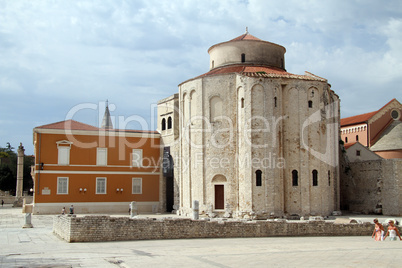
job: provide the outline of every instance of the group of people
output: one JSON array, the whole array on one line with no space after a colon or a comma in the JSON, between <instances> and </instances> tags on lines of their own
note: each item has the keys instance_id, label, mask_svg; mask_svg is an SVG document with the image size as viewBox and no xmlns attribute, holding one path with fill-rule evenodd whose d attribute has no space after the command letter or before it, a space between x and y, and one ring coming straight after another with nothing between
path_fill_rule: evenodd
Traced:
<instances>
[{"instance_id":1,"label":"group of people","mask_svg":"<svg viewBox=\"0 0 402 268\"><path fill-rule=\"evenodd\" d=\"M383 225L380 223L379 223L378 219L374 219L375 228L374 229L372 236L375 240L376 241L382 241L386 239L389 235L390 240L392 241L396 241L398 236L401 241L402 239L399 232L397 227L394 225L394 221L393 220L389 220L388 224L389 224L386 234ZM385 232L385 236L384 234Z\"/></svg>"},{"instance_id":2,"label":"group of people","mask_svg":"<svg viewBox=\"0 0 402 268\"><path fill-rule=\"evenodd\" d=\"M69 214L74 214L74 208L72 204L69 209ZM66 210L65 207L63 207L61 213L62 215L66 214Z\"/></svg>"}]
</instances>

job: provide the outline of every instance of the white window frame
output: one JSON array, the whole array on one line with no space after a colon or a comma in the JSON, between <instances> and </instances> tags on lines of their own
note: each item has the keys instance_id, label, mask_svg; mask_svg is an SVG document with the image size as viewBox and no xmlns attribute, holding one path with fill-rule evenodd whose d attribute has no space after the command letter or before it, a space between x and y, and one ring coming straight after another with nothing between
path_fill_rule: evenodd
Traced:
<instances>
[{"instance_id":1,"label":"white window frame","mask_svg":"<svg viewBox=\"0 0 402 268\"><path fill-rule=\"evenodd\" d=\"M132 167L142 167L143 165L143 150L141 149L132 149L131 159L131 163Z\"/></svg>"},{"instance_id":2,"label":"white window frame","mask_svg":"<svg viewBox=\"0 0 402 268\"><path fill-rule=\"evenodd\" d=\"M96 191L96 194L107 194L107 178L105 177L97 177L96 179L96 183L95 187ZM103 181L104 179L104 192L99 192L98 189L98 184L101 180Z\"/></svg>"},{"instance_id":3,"label":"white window frame","mask_svg":"<svg viewBox=\"0 0 402 268\"><path fill-rule=\"evenodd\" d=\"M59 146L58 149L58 165L69 165L70 163L70 147L64 146Z\"/></svg>"},{"instance_id":4,"label":"white window frame","mask_svg":"<svg viewBox=\"0 0 402 268\"><path fill-rule=\"evenodd\" d=\"M69 191L68 192L69 188L69 178L67 177L57 177L57 194L64 195L68 195ZM66 185L61 187L60 187L61 185L60 184L62 183ZM63 189L65 186L65 191L62 191ZM63 183L62 180L65 180Z\"/></svg>"},{"instance_id":5,"label":"white window frame","mask_svg":"<svg viewBox=\"0 0 402 268\"><path fill-rule=\"evenodd\" d=\"M132 194L142 194L142 178L132 178ZM135 188L133 187L139 187L139 191L135 191Z\"/></svg>"},{"instance_id":6,"label":"white window frame","mask_svg":"<svg viewBox=\"0 0 402 268\"><path fill-rule=\"evenodd\" d=\"M72 142L65 140L60 141L56 142L58 150L58 165L69 165L70 163L70 151L72 143Z\"/></svg>"},{"instance_id":7,"label":"white window frame","mask_svg":"<svg viewBox=\"0 0 402 268\"><path fill-rule=\"evenodd\" d=\"M107 166L107 148L97 148L97 152L96 165L99 166Z\"/></svg>"}]
</instances>

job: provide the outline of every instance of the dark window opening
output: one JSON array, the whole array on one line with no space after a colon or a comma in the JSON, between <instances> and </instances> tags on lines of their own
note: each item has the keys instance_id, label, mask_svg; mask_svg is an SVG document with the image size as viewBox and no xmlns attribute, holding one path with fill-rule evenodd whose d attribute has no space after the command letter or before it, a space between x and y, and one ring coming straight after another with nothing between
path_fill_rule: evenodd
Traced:
<instances>
[{"instance_id":1,"label":"dark window opening","mask_svg":"<svg viewBox=\"0 0 402 268\"><path fill-rule=\"evenodd\" d=\"M274 97L274 107L277 107L277 97Z\"/></svg>"},{"instance_id":2,"label":"dark window opening","mask_svg":"<svg viewBox=\"0 0 402 268\"><path fill-rule=\"evenodd\" d=\"M348 143L348 139L349 138L345 137L345 142Z\"/></svg>"},{"instance_id":3,"label":"dark window opening","mask_svg":"<svg viewBox=\"0 0 402 268\"><path fill-rule=\"evenodd\" d=\"M293 170L292 173L292 186L298 186L298 172L297 170Z\"/></svg>"},{"instance_id":4,"label":"dark window opening","mask_svg":"<svg viewBox=\"0 0 402 268\"><path fill-rule=\"evenodd\" d=\"M356 135L356 141L359 141L359 137L360 136Z\"/></svg>"},{"instance_id":5,"label":"dark window opening","mask_svg":"<svg viewBox=\"0 0 402 268\"><path fill-rule=\"evenodd\" d=\"M318 172L317 170L313 170L312 172L313 182L313 186L318 186Z\"/></svg>"},{"instance_id":6,"label":"dark window opening","mask_svg":"<svg viewBox=\"0 0 402 268\"><path fill-rule=\"evenodd\" d=\"M356 156L360 156L360 150L356 150Z\"/></svg>"},{"instance_id":7,"label":"dark window opening","mask_svg":"<svg viewBox=\"0 0 402 268\"><path fill-rule=\"evenodd\" d=\"M244 63L245 61L245 55L243 52L241 55L241 62Z\"/></svg>"},{"instance_id":8,"label":"dark window opening","mask_svg":"<svg viewBox=\"0 0 402 268\"><path fill-rule=\"evenodd\" d=\"M308 107L311 108L313 107L313 103L310 99L310 101L308 101Z\"/></svg>"},{"instance_id":9,"label":"dark window opening","mask_svg":"<svg viewBox=\"0 0 402 268\"><path fill-rule=\"evenodd\" d=\"M165 118L163 118L161 124L162 131L166 129L166 122Z\"/></svg>"},{"instance_id":10,"label":"dark window opening","mask_svg":"<svg viewBox=\"0 0 402 268\"><path fill-rule=\"evenodd\" d=\"M331 184L331 179L330 181L331 176L330 175L330 171L328 171L328 186L332 185Z\"/></svg>"},{"instance_id":11,"label":"dark window opening","mask_svg":"<svg viewBox=\"0 0 402 268\"><path fill-rule=\"evenodd\" d=\"M172 128L172 118L170 117L168 117L167 128L170 129Z\"/></svg>"},{"instance_id":12,"label":"dark window opening","mask_svg":"<svg viewBox=\"0 0 402 268\"><path fill-rule=\"evenodd\" d=\"M241 98L241 108L244 108L244 98Z\"/></svg>"},{"instance_id":13,"label":"dark window opening","mask_svg":"<svg viewBox=\"0 0 402 268\"><path fill-rule=\"evenodd\" d=\"M212 68L214 68L214 61L212 61Z\"/></svg>"},{"instance_id":14,"label":"dark window opening","mask_svg":"<svg viewBox=\"0 0 402 268\"><path fill-rule=\"evenodd\" d=\"M256 173L256 186L262 186L262 171L260 170L258 170L254 173Z\"/></svg>"}]
</instances>

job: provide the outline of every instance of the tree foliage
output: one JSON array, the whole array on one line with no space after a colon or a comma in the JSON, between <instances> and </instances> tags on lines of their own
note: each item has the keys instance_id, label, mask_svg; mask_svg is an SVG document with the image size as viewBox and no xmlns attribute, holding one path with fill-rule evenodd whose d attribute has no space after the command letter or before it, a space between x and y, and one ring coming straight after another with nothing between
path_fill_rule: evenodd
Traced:
<instances>
[{"instance_id":1,"label":"tree foliage","mask_svg":"<svg viewBox=\"0 0 402 268\"><path fill-rule=\"evenodd\" d=\"M10 194L15 194L16 190L17 172L17 166L18 156L11 144L7 143L6 147L4 148L0 146L0 190L6 191L10 191ZM30 173L31 169L30 167L34 162L33 156L24 156L23 179L23 191L29 191L33 184L32 178Z\"/></svg>"}]
</instances>

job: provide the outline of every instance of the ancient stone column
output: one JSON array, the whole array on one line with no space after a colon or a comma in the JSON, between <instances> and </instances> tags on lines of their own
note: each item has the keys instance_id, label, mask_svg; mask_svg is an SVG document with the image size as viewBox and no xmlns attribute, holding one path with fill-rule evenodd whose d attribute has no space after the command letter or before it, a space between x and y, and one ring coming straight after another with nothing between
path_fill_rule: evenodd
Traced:
<instances>
[{"instance_id":1,"label":"ancient stone column","mask_svg":"<svg viewBox=\"0 0 402 268\"><path fill-rule=\"evenodd\" d=\"M194 220L198 220L199 218L199 201L197 200L193 200L193 214L192 219Z\"/></svg>"},{"instance_id":2,"label":"ancient stone column","mask_svg":"<svg viewBox=\"0 0 402 268\"><path fill-rule=\"evenodd\" d=\"M17 200L22 198L23 188L23 170L24 156L24 152L25 150L21 142L20 144L17 151L18 152L17 171L17 175L16 194L16 198Z\"/></svg>"},{"instance_id":3,"label":"ancient stone column","mask_svg":"<svg viewBox=\"0 0 402 268\"><path fill-rule=\"evenodd\" d=\"M138 214L138 210L137 205L135 201L132 201L130 204L130 216L133 217L137 216Z\"/></svg>"}]
</instances>

